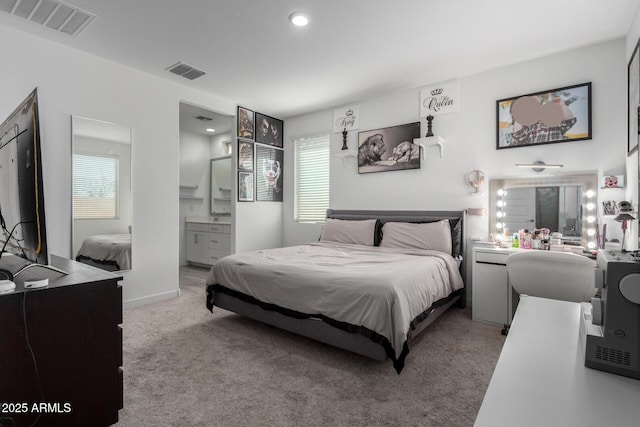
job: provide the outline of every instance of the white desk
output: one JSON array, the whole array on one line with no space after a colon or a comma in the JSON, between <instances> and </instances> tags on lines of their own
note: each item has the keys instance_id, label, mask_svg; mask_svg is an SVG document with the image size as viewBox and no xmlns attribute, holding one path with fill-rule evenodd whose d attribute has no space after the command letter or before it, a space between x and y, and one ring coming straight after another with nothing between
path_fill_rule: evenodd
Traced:
<instances>
[{"instance_id":1,"label":"white desk","mask_svg":"<svg viewBox=\"0 0 640 427\"><path fill-rule=\"evenodd\" d=\"M527 296L522 298L519 304L511 327L475 423L475 427L578 426L640 426L640 380L633 379L585 367L579 332L580 304Z\"/></svg>"}]
</instances>

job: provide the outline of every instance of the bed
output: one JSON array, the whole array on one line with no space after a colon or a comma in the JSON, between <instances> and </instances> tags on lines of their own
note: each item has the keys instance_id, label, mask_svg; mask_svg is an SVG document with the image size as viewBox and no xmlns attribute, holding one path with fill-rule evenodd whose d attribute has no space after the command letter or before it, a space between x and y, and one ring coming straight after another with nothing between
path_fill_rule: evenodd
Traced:
<instances>
[{"instance_id":1,"label":"bed","mask_svg":"<svg viewBox=\"0 0 640 427\"><path fill-rule=\"evenodd\" d=\"M290 247L270 249L226 256L213 266L207 278L207 308L212 311L216 306L304 336L378 360L391 359L398 374L403 369L411 340L454 304L464 308L466 301L464 282L464 239L465 211L362 211L329 209L319 241Z\"/></svg>"},{"instance_id":2,"label":"bed","mask_svg":"<svg viewBox=\"0 0 640 427\"><path fill-rule=\"evenodd\" d=\"M96 235L88 236L83 242L76 256L76 261L91 265L104 270L113 271L131 270L131 234L123 234L114 234Z\"/></svg>"}]
</instances>

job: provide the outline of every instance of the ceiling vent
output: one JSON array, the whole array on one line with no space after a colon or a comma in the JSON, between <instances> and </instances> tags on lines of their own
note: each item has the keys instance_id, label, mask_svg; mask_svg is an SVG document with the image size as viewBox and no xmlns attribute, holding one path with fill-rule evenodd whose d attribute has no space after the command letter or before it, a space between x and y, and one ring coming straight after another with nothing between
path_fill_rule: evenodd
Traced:
<instances>
[{"instance_id":1,"label":"ceiling vent","mask_svg":"<svg viewBox=\"0 0 640 427\"><path fill-rule=\"evenodd\" d=\"M186 78L190 80L193 80L207 73L196 68L181 62L179 62L167 68L168 71Z\"/></svg>"},{"instance_id":2,"label":"ceiling vent","mask_svg":"<svg viewBox=\"0 0 640 427\"><path fill-rule=\"evenodd\" d=\"M97 15L88 12L66 3L55 0L0 0L0 11L28 20L32 22L66 34L72 36L77 36Z\"/></svg>"}]
</instances>

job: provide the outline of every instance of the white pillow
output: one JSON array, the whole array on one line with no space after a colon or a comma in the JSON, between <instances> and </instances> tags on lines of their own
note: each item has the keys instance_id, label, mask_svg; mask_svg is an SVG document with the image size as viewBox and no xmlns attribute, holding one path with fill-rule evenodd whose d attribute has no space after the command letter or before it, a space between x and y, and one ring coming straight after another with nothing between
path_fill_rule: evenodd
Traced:
<instances>
[{"instance_id":1,"label":"white pillow","mask_svg":"<svg viewBox=\"0 0 640 427\"><path fill-rule=\"evenodd\" d=\"M374 246L374 240L375 228L377 220L344 220L327 218L321 233L320 241L331 241L340 243L344 243Z\"/></svg>"},{"instance_id":2,"label":"white pillow","mask_svg":"<svg viewBox=\"0 0 640 427\"><path fill-rule=\"evenodd\" d=\"M382 240L379 246L390 248L423 249L440 251L449 254L452 252L452 241L450 223L445 219L440 221L425 223L388 222L383 225L382 230Z\"/></svg>"}]
</instances>

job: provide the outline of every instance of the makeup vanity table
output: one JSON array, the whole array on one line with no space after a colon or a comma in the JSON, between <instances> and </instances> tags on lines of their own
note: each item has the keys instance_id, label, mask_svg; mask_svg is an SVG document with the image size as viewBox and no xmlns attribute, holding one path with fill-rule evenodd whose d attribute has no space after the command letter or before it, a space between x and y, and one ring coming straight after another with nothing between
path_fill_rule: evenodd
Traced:
<instances>
[{"instance_id":1,"label":"makeup vanity table","mask_svg":"<svg viewBox=\"0 0 640 427\"><path fill-rule=\"evenodd\" d=\"M473 286L472 293L472 319L478 321L501 325L511 325L512 317L519 300L518 292L513 291L508 279L506 264L507 258L512 254L519 251L540 251L536 249L526 249L477 246L473 248L472 267ZM541 251L551 253L556 251Z\"/></svg>"}]
</instances>

